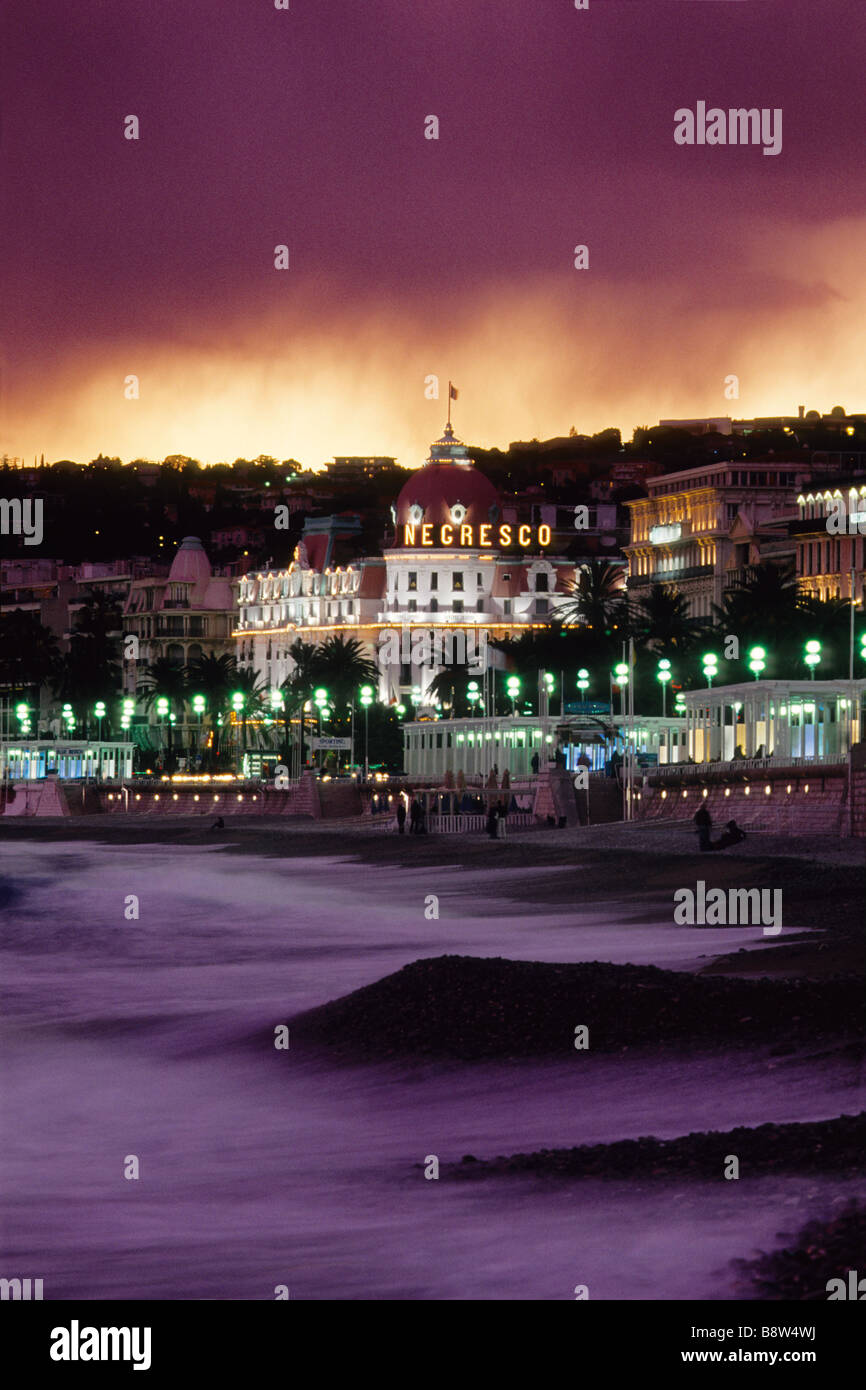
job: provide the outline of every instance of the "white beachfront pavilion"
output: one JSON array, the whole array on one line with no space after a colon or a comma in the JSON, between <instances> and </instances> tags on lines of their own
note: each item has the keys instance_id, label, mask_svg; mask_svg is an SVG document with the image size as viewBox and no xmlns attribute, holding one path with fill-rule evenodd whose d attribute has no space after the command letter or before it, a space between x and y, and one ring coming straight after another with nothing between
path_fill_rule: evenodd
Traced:
<instances>
[{"instance_id":1,"label":"white beachfront pavilion","mask_svg":"<svg viewBox=\"0 0 866 1390\"><path fill-rule=\"evenodd\" d=\"M756 681L686 692L680 697L685 705L687 755L697 763L770 757L781 762L791 759L837 763L846 760L851 746L862 739L862 708L866 679L852 681L786 680Z\"/></svg>"},{"instance_id":2,"label":"white beachfront pavilion","mask_svg":"<svg viewBox=\"0 0 866 1390\"><path fill-rule=\"evenodd\" d=\"M404 724L404 769L407 776L434 780L461 771L468 777L487 776L495 763L501 775L507 768L512 780L529 777L533 770L533 758L537 754L539 768L559 750L568 769L577 769L580 759L588 760L591 771L600 771L614 752L624 752L629 737L627 720L609 715L592 721L578 716L538 716L506 715L445 720L421 720ZM639 759L643 756L649 764L686 759L686 719L674 715L667 717L635 716L632 740Z\"/></svg>"},{"instance_id":3,"label":"white beachfront pavilion","mask_svg":"<svg viewBox=\"0 0 866 1390\"><path fill-rule=\"evenodd\" d=\"M109 742L74 740L17 739L0 741L0 776L13 781L30 781L54 775L61 780L92 778L103 780L129 778L133 775L133 742Z\"/></svg>"}]
</instances>

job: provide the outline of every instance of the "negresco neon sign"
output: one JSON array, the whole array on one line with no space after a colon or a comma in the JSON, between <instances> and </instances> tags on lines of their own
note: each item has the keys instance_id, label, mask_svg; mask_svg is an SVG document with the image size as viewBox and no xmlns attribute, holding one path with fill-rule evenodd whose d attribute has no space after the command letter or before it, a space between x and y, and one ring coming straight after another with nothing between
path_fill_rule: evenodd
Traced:
<instances>
[{"instance_id":1,"label":"negresco neon sign","mask_svg":"<svg viewBox=\"0 0 866 1390\"><path fill-rule=\"evenodd\" d=\"M535 542L540 548L549 545L551 538L551 527L545 524L534 527L525 524L518 527L504 523L499 525L485 524L474 526L469 524L453 525L447 523L438 526L428 523L419 525L406 523L404 527L404 546L445 547L456 546L468 548L506 548L514 544L526 549L533 545L533 533L535 533Z\"/></svg>"}]
</instances>

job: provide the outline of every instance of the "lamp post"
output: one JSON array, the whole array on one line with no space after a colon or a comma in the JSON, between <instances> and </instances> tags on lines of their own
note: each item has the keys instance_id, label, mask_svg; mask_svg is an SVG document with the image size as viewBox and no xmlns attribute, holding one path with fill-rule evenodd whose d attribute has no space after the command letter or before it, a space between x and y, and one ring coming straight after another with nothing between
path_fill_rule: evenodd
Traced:
<instances>
[{"instance_id":1,"label":"lamp post","mask_svg":"<svg viewBox=\"0 0 866 1390\"><path fill-rule=\"evenodd\" d=\"M122 732L127 733L130 727L135 707L135 702L132 698L127 698L122 701L121 710L121 719L120 721Z\"/></svg>"},{"instance_id":2,"label":"lamp post","mask_svg":"<svg viewBox=\"0 0 866 1390\"><path fill-rule=\"evenodd\" d=\"M19 733L23 736L29 734L31 729L29 706L24 702L20 702L16 707L16 716L19 722Z\"/></svg>"},{"instance_id":3,"label":"lamp post","mask_svg":"<svg viewBox=\"0 0 866 1390\"><path fill-rule=\"evenodd\" d=\"M202 730L203 717L206 706L206 701L204 695L198 694L193 696L192 703L193 710L198 719L197 734L197 752L201 756Z\"/></svg>"},{"instance_id":4,"label":"lamp post","mask_svg":"<svg viewBox=\"0 0 866 1390\"><path fill-rule=\"evenodd\" d=\"M821 651L822 645L820 641L816 640L810 640L805 643L805 653L804 658L805 664L810 668L810 679L814 681L815 677L815 669L821 660Z\"/></svg>"},{"instance_id":5,"label":"lamp post","mask_svg":"<svg viewBox=\"0 0 866 1390\"><path fill-rule=\"evenodd\" d=\"M313 698L318 714L318 734L320 743L318 764L321 772L322 766L322 751L321 747L322 729L322 719L327 707L328 693L326 689L320 687L315 690Z\"/></svg>"},{"instance_id":6,"label":"lamp post","mask_svg":"<svg viewBox=\"0 0 866 1390\"><path fill-rule=\"evenodd\" d=\"M163 697L158 697L156 704L157 716L163 722L163 726L169 711L169 702L167 698ZM164 738L164 726L162 732Z\"/></svg>"},{"instance_id":7,"label":"lamp post","mask_svg":"<svg viewBox=\"0 0 866 1390\"><path fill-rule=\"evenodd\" d=\"M372 686L368 685L361 686L360 696L360 700L364 709L365 723L364 764L364 777L365 783L369 778L369 763L368 724L369 706L373 702L374 694ZM398 705L398 713L400 708Z\"/></svg>"},{"instance_id":8,"label":"lamp post","mask_svg":"<svg viewBox=\"0 0 866 1390\"><path fill-rule=\"evenodd\" d=\"M507 692L512 704L512 715L516 715L516 702L520 692L520 679L516 676L511 676L507 678L506 686Z\"/></svg>"},{"instance_id":9,"label":"lamp post","mask_svg":"<svg viewBox=\"0 0 866 1390\"><path fill-rule=\"evenodd\" d=\"M666 712L666 693L667 683L672 679L671 662L667 659L659 659L656 679L661 683L662 691L662 716L664 719Z\"/></svg>"},{"instance_id":10,"label":"lamp post","mask_svg":"<svg viewBox=\"0 0 866 1390\"><path fill-rule=\"evenodd\" d=\"M585 699L585 693L588 689L590 684L589 677L589 671L585 668L580 668L577 673L577 678L576 683L577 687L581 693L582 698Z\"/></svg>"},{"instance_id":11,"label":"lamp post","mask_svg":"<svg viewBox=\"0 0 866 1390\"><path fill-rule=\"evenodd\" d=\"M629 680L629 668L627 662L621 662L616 665L614 669L614 683L620 688L621 694L621 714L624 718L626 711L626 692Z\"/></svg>"},{"instance_id":12,"label":"lamp post","mask_svg":"<svg viewBox=\"0 0 866 1390\"><path fill-rule=\"evenodd\" d=\"M76 722L72 706L68 701L62 707L61 714L61 718L66 727L67 734L71 736L75 726Z\"/></svg>"},{"instance_id":13,"label":"lamp post","mask_svg":"<svg viewBox=\"0 0 866 1390\"><path fill-rule=\"evenodd\" d=\"M765 669L766 663L765 659L766 655L765 649L760 646L756 646L750 649L748 666L753 673L756 681L760 680L760 673Z\"/></svg>"},{"instance_id":14,"label":"lamp post","mask_svg":"<svg viewBox=\"0 0 866 1390\"><path fill-rule=\"evenodd\" d=\"M713 679L718 675L718 658L712 653L707 653L702 657L703 672L709 688L712 688Z\"/></svg>"}]
</instances>

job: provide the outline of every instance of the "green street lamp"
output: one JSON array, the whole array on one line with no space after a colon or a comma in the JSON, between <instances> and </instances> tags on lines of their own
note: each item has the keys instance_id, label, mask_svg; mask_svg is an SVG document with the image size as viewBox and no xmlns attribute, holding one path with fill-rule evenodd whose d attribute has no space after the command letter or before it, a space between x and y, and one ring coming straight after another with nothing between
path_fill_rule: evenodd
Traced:
<instances>
[{"instance_id":1,"label":"green street lamp","mask_svg":"<svg viewBox=\"0 0 866 1390\"><path fill-rule=\"evenodd\" d=\"M22 702L16 706L16 715L18 719L20 727L19 731L21 735L29 734L31 728L29 707L26 703Z\"/></svg>"},{"instance_id":2,"label":"green street lamp","mask_svg":"<svg viewBox=\"0 0 866 1390\"><path fill-rule=\"evenodd\" d=\"M589 671L585 668L580 668L577 673L577 687L581 692L583 696L588 689L590 683L589 678Z\"/></svg>"},{"instance_id":3,"label":"green street lamp","mask_svg":"<svg viewBox=\"0 0 866 1390\"><path fill-rule=\"evenodd\" d=\"M626 708L626 689L629 679L629 669L628 664L624 662L620 662L615 666L613 674L614 682L620 689L621 693L621 714L625 716Z\"/></svg>"},{"instance_id":4,"label":"green street lamp","mask_svg":"<svg viewBox=\"0 0 866 1390\"><path fill-rule=\"evenodd\" d=\"M748 666L753 673L756 681L760 679L760 673L765 669L766 663L765 659L766 655L765 649L760 646L756 646L750 649Z\"/></svg>"},{"instance_id":5,"label":"green street lamp","mask_svg":"<svg viewBox=\"0 0 866 1390\"><path fill-rule=\"evenodd\" d=\"M76 722L72 706L68 701L62 706L61 715L62 721L66 723L68 733L71 733L75 726Z\"/></svg>"},{"instance_id":6,"label":"green street lamp","mask_svg":"<svg viewBox=\"0 0 866 1390\"><path fill-rule=\"evenodd\" d=\"M521 684L520 679L513 675L507 678L506 687L507 692L512 704L512 715L516 714L516 702L520 693Z\"/></svg>"},{"instance_id":7,"label":"green street lamp","mask_svg":"<svg viewBox=\"0 0 866 1390\"><path fill-rule=\"evenodd\" d=\"M101 743L102 735L102 722L106 714L106 706L104 702L100 700L94 705L94 713L98 723L98 737Z\"/></svg>"},{"instance_id":8,"label":"green street lamp","mask_svg":"<svg viewBox=\"0 0 866 1390\"><path fill-rule=\"evenodd\" d=\"M169 703L168 699L164 697L161 697L157 700L156 705L157 713L159 717L163 718L168 715L169 707Z\"/></svg>"},{"instance_id":9,"label":"green street lamp","mask_svg":"<svg viewBox=\"0 0 866 1390\"><path fill-rule=\"evenodd\" d=\"M365 721L364 768L364 777L366 782L369 778L369 731L368 727L369 707L374 701L374 691L371 685L363 685L360 691L360 699L364 712ZM398 706L398 713L402 708Z\"/></svg>"},{"instance_id":10,"label":"green street lamp","mask_svg":"<svg viewBox=\"0 0 866 1390\"><path fill-rule=\"evenodd\" d=\"M815 680L815 669L821 660L821 651L822 645L820 641L812 639L806 642L804 659L805 663L810 669L810 679Z\"/></svg>"},{"instance_id":11,"label":"green street lamp","mask_svg":"<svg viewBox=\"0 0 866 1390\"><path fill-rule=\"evenodd\" d=\"M667 683L672 679L671 664L670 660L666 659L659 659L656 678L661 683L662 689L662 717L664 717L666 712L666 691Z\"/></svg>"},{"instance_id":12,"label":"green street lamp","mask_svg":"<svg viewBox=\"0 0 866 1390\"><path fill-rule=\"evenodd\" d=\"M712 653L707 653L702 657L703 672L709 688L711 688L713 680L718 674L718 658Z\"/></svg>"},{"instance_id":13,"label":"green street lamp","mask_svg":"<svg viewBox=\"0 0 866 1390\"><path fill-rule=\"evenodd\" d=\"M685 716L687 708L685 699L682 693L676 695L675 706L675 713L679 716Z\"/></svg>"}]
</instances>

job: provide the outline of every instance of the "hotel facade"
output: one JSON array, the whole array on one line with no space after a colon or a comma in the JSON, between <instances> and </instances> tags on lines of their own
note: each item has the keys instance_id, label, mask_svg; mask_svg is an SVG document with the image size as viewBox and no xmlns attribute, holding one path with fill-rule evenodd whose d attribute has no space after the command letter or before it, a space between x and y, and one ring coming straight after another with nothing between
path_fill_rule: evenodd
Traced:
<instances>
[{"instance_id":1,"label":"hotel facade","mask_svg":"<svg viewBox=\"0 0 866 1390\"><path fill-rule=\"evenodd\" d=\"M496 487L478 470L449 423L443 436L433 444L426 464L408 478L391 510L393 533L380 556L363 557L344 565L332 565L330 540L339 518L306 536L286 569L243 575L238 585L238 623L235 635L239 662L259 671L269 686L278 687L292 672L291 645L297 638L317 644L336 634L356 637L380 668L378 699L395 704L420 688L420 705L436 673L451 664L504 665L502 654L487 648L488 638L502 638L547 625L570 596L576 568L571 560L549 554L551 527L506 519Z\"/></svg>"},{"instance_id":2,"label":"hotel facade","mask_svg":"<svg viewBox=\"0 0 866 1390\"><path fill-rule=\"evenodd\" d=\"M796 517L795 498L812 470L807 464L787 462L772 463L741 460L651 478L647 483L648 497L627 502L631 518L631 537L625 548L629 568L628 593L639 601L655 583L672 585L688 600L690 618L711 618L714 606L721 606L725 589L744 576L747 567L760 559L760 545L771 525Z\"/></svg>"}]
</instances>

